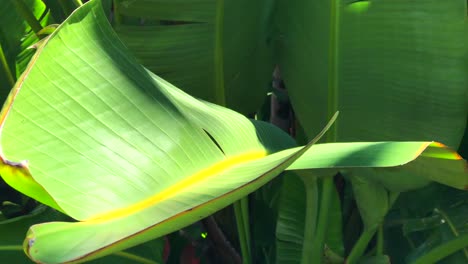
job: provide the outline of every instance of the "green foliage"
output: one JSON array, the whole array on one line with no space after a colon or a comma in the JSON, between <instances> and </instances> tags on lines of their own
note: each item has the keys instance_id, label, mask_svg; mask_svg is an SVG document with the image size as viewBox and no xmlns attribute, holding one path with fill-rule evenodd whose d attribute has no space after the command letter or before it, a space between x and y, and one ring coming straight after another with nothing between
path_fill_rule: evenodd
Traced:
<instances>
[{"instance_id":1,"label":"green foliage","mask_svg":"<svg viewBox=\"0 0 468 264\"><path fill-rule=\"evenodd\" d=\"M4 96L14 87L1 113L1 127L0 200L0 262L27 263L21 244L28 229L23 249L32 260L47 263L90 260L96 263L136 263L235 262L240 248L245 263L344 263L425 263L429 262L458 263L467 261L467 182L466 161L439 141L466 154L467 92L467 43L466 0L413 2L408 0L356 1L274 1L190 0L92 1L82 6L81 1L20 0L5 2L0 9L0 85ZM285 105L290 99L298 119L291 131L304 129L308 138L320 134L304 147L297 147L294 139L271 124L247 118L224 107L265 120L277 113L269 109L278 94ZM238 230L226 223L220 223L223 229L195 223L239 199ZM273 67L278 63L288 92L276 90L268 97ZM324 133L319 131L338 109L341 116L325 138L326 144L314 144ZM234 247L221 236L224 230Z\"/></svg>"}]
</instances>

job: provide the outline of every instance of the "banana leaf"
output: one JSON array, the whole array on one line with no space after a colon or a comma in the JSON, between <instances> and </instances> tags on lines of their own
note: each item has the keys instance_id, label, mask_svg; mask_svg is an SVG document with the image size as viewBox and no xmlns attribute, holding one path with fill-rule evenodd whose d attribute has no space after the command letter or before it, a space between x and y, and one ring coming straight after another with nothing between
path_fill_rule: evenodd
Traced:
<instances>
[{"instance_id":1,"label":"banana leaf","mask_svg":"<svg viewBox=\"0 0 468 264\"><path fill-rule=\"evenodd\" d=\"M328 127L306 146L294 147L292 138L270 124L248 119L232 110L194 98L144 68L129 53L109 24L99 1L91 1L78 9L43 42L11 93L0 115L1 139L0 174L7 183L21 192L70 216L79 222L53 222L34 225L29 230L24 243L25 252L34 261L44 263L81 262L113 253L164 235L204 218L259 188L285 170L314 169L322 177L330 176L343 169L369 167L403 172L408 166L421 181L436 181L461 189L468 187L466 163L460 156L442 144L430 142L374 142L314 144ZM451 171L450 177L440 177L447 171Z\"/></svg>"},{"instance_id":2,"label":"banana leaf","mask_svg":"<svg viewBox=\"0 0 468 264\"><path fill-rule=\"evenodd\" d=\"M0 99L3 101L8 94L14 83L26 67L27 64L34 53L34 49L27 49L32 45L39 40L25 19L24 15L18 7L19 4L12 1L5 1L0 8ZM43 2L39 0L25 0L24 2L27 12L43 26L49 25L50 21L49 13Z\"/></svg>"},{"instance_id":3,"label":"banana leaf","mask_svg":"<svg viewBox=\"0 0 468 264\"><path fill-rule=\"evenodd\" d=\"M72 219L46 206L40 205L29 213L21 216L3 221L0 221L0 232L2 235L0 242L0 261L3 263L13 263L17 264L24 263L32 263L23 252L22 244L24 239L24 235L31 225L37 224L50 221L71 221ZM117 252L91 263L114 263L131 264L138 260L142 263L163 263L163 255L164 239L156 239L121 252Z\"/></svg>"},{"instance_id":4,"label":"banana leaf","mask_svg":"<svg viewBox=\"0 0 468 264\"><path fill-rule=\"evenodd\" d=\"M337 99L340 116L337 132L337 141L424 140L436 140L454 148L458 147L466 126L468 103L466 95L468 87L467 41L468 25L466 18L466 0L444 1L433 0L412 2L407 0L355 1L338 1L339 10L337 19L330 18L330 0L313 1L278 1L282 15L277 16L282 36L279 50L282 73L297 116L309 136L320 130L318 124L323 123L327 116L328 73L330 44L330 22L338 20L338 50L336 55L338 92Z\"/></svg>"},{"instance_id":5,"label":"banana leaf","mask_svg":"<svg viewBox=\"0 0 468 264\"><path fill-rule=\"evenodd\" d=\"M230 108L245 114L251 114L257 111L271 85L271 77L274 66L273 59L273 27L272 18L274 6L274 0L227 0L219 1L211 0L191 1L155 0L135 1L115 0L116 8L115 30L124 43L144 66L193 96L212 102L223 103Z\"/></svg>"},{"instance_id":6,"label":"banana leaf","mask_svg":"<svg viewBox=\"0 0 468 264\"><path fill-rule=\"evenodd\" d=\"M280 13L275 16L282 37L279 42L279 62L295 113L309 136L321 129L318 125L326 119L329 108L335 105L341 114L336 129L336 140L340 142L346 141L415 140L436 140L455 148L459 146L465 129L468 110L467 91L468 84L466 63L468 51L467 39L466 0L444 1L431 0L427 1L388 0L350 1L346 0L290 1L278 0ZM396 173L383 170L363 169L349 171L352 175L344 174L349 177L366 229L374 229L382 222L394 196L401 192L424 186L428 183L419 179L409 170ZM337 89L333 96L329 97L330 89Z\"/></svg>"}]
</instances>

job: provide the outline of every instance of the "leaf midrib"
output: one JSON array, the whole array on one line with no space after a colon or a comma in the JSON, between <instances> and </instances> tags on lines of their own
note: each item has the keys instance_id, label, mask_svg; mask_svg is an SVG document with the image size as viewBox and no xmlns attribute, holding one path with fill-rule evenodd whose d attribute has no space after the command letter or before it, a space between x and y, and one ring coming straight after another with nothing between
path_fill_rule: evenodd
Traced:
<instances>
[{"instance_id":1,"label":"leaf midrib","mask_svg":"<svg viewBox=\"0 0 468 264\"><path fill-rule=\"evenodd\" d=\"M82 223L90 223L94 224L97 222L102 222L131 215L146 208L153 206L163 201L178 195L201 181L206 180L206 179L217 175L238 165L265 157L268 154L263 150L256 150L223 159L223 160L216 163L209 167L189 176L158 193L146 199L119 209L112 210L101 214L96 215L86 220L83 220Z\"/></svg>"}]
</instances>

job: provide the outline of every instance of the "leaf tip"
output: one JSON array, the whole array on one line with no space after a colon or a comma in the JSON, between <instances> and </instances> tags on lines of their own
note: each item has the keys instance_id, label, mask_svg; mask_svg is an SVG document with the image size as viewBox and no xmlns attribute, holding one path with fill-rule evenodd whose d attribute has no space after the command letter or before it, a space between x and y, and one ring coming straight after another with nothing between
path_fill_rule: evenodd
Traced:
<instances>
[{"instance_id":1,"label":"leaf tip","mask_svg":"<svg viewBox=\"0 0 468 264\"><path fill-rule=\"evenodd\" d=\"M34 233L30 228L23 243L23 248L26 255L32 260L33 260L32 253L31 255L32 248L35 242L35 237ZM33 253L37 253L37 251L35 248L36 252Z\"/></svg>"}]
</instances>

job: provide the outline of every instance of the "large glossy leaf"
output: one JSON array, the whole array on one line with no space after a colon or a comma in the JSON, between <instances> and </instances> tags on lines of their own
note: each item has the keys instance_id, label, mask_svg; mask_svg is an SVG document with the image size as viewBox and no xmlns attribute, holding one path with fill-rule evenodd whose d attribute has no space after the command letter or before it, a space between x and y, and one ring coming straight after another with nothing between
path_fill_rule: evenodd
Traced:
<instances>
[{"instance_id":1,"label":"large glossy leaf","mask_svg":"<svg viewBox=\"0 0 468 264\"><path fill-rule=\"evenodd\" d=\"M24 254L22 246L25 234L31 225L49 221L70 221L70 218L50 208L43 206L39 206L28 214L15 218L4 221L0 221L0 232L2 235L0 241L0 261L3 263L28 264L32 261ZM120 252L92 262L98 264L114 263L131 264L137 260L143 263L162 263L163 256L162 256L164 239L156 239L127 250L124 252Z\"/></svg>"},{"instance_id":2,"label":"large glossy leaf","mask_svg":"<svg viewBox=\"0 0 468 264\"><path fill-rule=\"evenodd\" d=\"M468 49L467 41L466 0L444 1L387 1L339 1L320 0L316 1L278 1L280 13L276 16L282 37L279 42L280 66L296 114L309 135L321 129L316 125L326 119L329 107L335 105L342 115L338 123L336 137L338 141L398 140L437 140L457 148L464 131L468 111L466 96L468 86L466 56ZM357 201L367 229L373 229L381 222L389 207L390 198L388 194L424 186L427 182L414 177L411 171L397 173L378 170L364 169L352 171L350 176ZM336 98L329 98L329 90L334 88L330 83L335 83L337 88ZM331 2L337 3L338 7L335 17L330 16ZM333 39L332 29L339 33Z\"/></svg>"},{"instance_id":3,"label":"large glossy leaf","mask_svg":"<svg viewBox=\"0 0 468 264\"><path fill-rule=\"evenodd\" d=\"M467 115L467 104L466 95L468 86L466 56L468 49L467 41L466 0L444 1L431 0L427 1L386 0L377 1L367 1L367 9L359 10L360 3L356 1L338 1L341 5L340 11L338 63L338 108L341 114L337 135L338 141L375 140L436 140L457 148L463 134ZM327 118L327 97L330 6L327 0L313 1L280 1L281 16L277 16L283 37L280 48L282 72L296 113L309 135L320 129L316 125Z\"/></svg>"},{"instance_id":4,"label":"large glossy leaf","mask_svg":"<svg viewBox=\"0 0 468 264\"><path fill-rule=\"evenodd\" d=\"M396 142L324 144L280 150L291 145L292 141L286 134L268 124L249 120L231 110L195 99L145 69L130 55L110 27L98 1L90 1L75 12L44 42L15 87L1 114L1 156L0 173L6 182L26 194L67 214L80 222L54 222L31 226L25 242L25 251L35 261L49 263L81 261L99 257L159 237L196 221L218 210L262 186L284 170L319 169L330 176L340 169L359 167L390 167L395 170L404 170L408 166L415 170L414 176L427 181L435 180L459 188L465 188L468 180L464 160L442 145L429 142ZM436 176L452 169L453 175L445 179ZM422 169L431 166L429 173Z\"/></svg>"},{"instance_id":5,"label":"large glossy leaf","mask_svg":"<svg viewBox=\"0 0 468 264\"><path fill-rule=\"evenodd\" d=\"M114 27L119 36L143 65L190 94L208 101L221 103L216 90L222 88L216 82L217 75L222 74L224 90L224 101L228 107L246 114L251 114L258 109L270 85L273 68L272 53L272 27L271 18L274 1L270 0L252 1L248 0L234 1L203 0L199 1L187 0L178 1L168 0L156 0L134 1L118 0L116 11L121 20L117 18ZM141 18L140 23L134 24L135 18Z\"/></svg>"},{"instance_id":6,"label":"large glossy leaf","mask_svg":"<svg viewBox=\"0 0 468 264\"><path fill-rule=\"evenodd\" d=\"M39 39L28 23L25 18L25 14L30 14L30 19L38 20L41 26L46 26L51 20L48 11L41 0L25 0L23 1L4 1L0 7L0 101L4 101L17 79L25 68L35 51L32 47ZM34 203L17 192L0 180L0 219L6 219L20 215L34 207Z\"/></svg>"}]
</instances>

